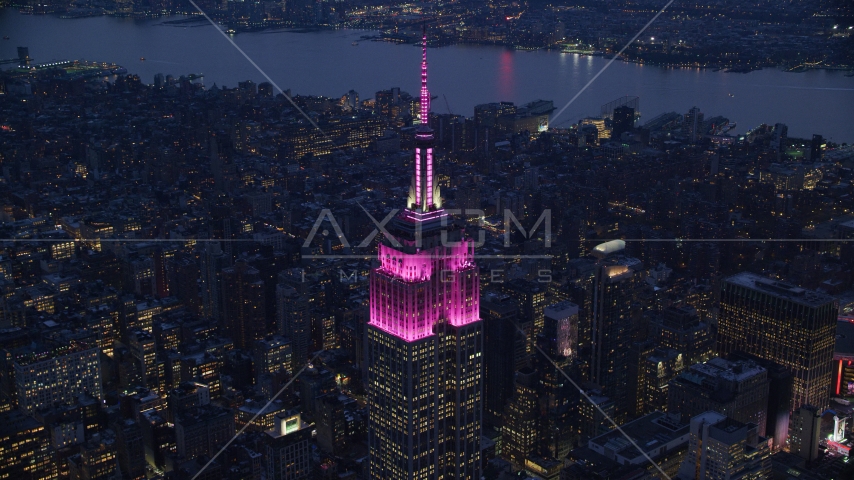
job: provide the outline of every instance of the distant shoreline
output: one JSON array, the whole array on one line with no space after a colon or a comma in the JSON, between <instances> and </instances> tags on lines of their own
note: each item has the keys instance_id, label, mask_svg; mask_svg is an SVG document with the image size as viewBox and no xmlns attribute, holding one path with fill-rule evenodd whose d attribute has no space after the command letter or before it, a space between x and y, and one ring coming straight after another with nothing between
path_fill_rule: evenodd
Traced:
<instances>
[{"instance_id":1,"label":"distant shoreline","mask_svg":"<svg viewBox=\"0 0 854 480\"><path fill-rule=\"evenodd\" d=\"M677 62L657 61L640 57L627 57L623 55L618 58L622 62L676 69L689 68L710 69L727 73L747 73L768 68L780 69L788 73L802 73L812 70L823 70L847 72L845 77L854 77L854 66L849 67L826 65L807 65L789 66L781 64L766 63L754 65L722 65L699 62L688 64ZM361 41L385 41L390 43L417 44L421 40L402 34L389 34L375 28L364 28L349 26L325 25L297 25L284 22L255 27L248 27L218 22L219 27L234 29L234 34L283 31L290 33L309 33L327 30L360 30L376 32L374 38L365 38ZM164 18L160 25L188 27L192 24L205 22L205 18L194 12L165 14L125 14L113 13L103 10L88 9L72 10L64 12L28 12L24 9L13 7L5 7L15 9L21 14L44 15L55 15L62 19L70 19L109 16L120 18L149 19ZM564 51L565 47L555 46L529 47L498 42L467 41L459 39L455 41L435 42L428 43L428 47L435 48L454 45L487 45L504 47L511 50L526 51L557 51L585 56L597 56L610 59L613 54L599 51L587 52L576 52ZM172 20L164 20L171 17L186 17Z\"/></svg>"}]
</instances>

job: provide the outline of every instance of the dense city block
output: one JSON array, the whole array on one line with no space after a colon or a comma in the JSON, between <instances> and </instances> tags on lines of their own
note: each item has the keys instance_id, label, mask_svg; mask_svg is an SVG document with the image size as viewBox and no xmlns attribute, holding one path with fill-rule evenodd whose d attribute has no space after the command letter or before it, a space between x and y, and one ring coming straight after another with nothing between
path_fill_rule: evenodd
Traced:
<instances>
[{"instance_id":1,"label":"dense city block","mask_svg":"<svg viewBox=\"0 0 854 480\"><path fill-rule=\"evenodd\" d=\"M0 74L0 478L45 479L522 479L854 479L850 458L854 390L854 147L822 137L792 138L785 123L763 124L735 136L729 119L687 104L680 112L647 112L641 122L642 97L603 98L601 114L550 126L555 103L547 98L520 105L496 99L465 115L438 113L426 84L428 42L482 41L540 48L572 43L577 50L608 51L652 11L649 5L559 7L510 4L380 5L202 2L225 21L392 28L390 19L426 13L459 29L438 28L422 50L421 91L329 92L330 97L280 93L269 82L207 87L194 76L157 75L151 85L112 63L72 61L36 66L22 48L19 65ZM775 58L797 36L803 61L842 65L848 33L831 33L833 3L770 5L743 12L722 2L708 6L680 4L628 57L639 61L734 66L793 63L794 56ZM186 7L133 2L85 2L44 8L148 15ZM702 29L717 22L731 25L722 29L740 40L706 35ZM724 61L716 41L733 49Z\"/></svg>"}]
</instances>

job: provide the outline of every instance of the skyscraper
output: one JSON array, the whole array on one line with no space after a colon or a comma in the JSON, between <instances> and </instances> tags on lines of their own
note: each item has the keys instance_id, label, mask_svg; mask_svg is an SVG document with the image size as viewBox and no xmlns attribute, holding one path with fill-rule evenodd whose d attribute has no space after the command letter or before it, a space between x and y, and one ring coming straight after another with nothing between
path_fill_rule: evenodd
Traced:
<instances>
[{"instance_id":1,"label":"skyscraper","mask_svg":"<svg viewBox=\"0 0 854 480\"><path fill-rule=\"evenodd\" d=\"M679 471L678 479L685 480L741 479L762 480L771 479L771 466L769 440L758 434L757 424L739 422L719 413L710 411L696 416L691 419L688 451Z\"/></svg>"},{"instance_id":2,"label":"skyscraper","mask_svg":"<svg viewBox=\"0 0 854 480\"><path fill-rule=\"evenodd\" d=\"M832 362L839 302L828 295L800 288L751 273L744 272L725 279L722 283L721 292L717 349L722 354L729 354L741 351L786 367L793 375L793 395L790 412L806 404L824 408L828 405L833 366Z\"/></svg>"},{"instance_id":3,"label":"skyscraper","mask_svg":"<svg viewBox=\"0 0 854 480\"><path fill-rule=\"evenodd\" d=\"M578 320L579 306L569 301L565 301L545 307L544 312L544 325L541 335L544 343L543 349L550 353L551 357L565 357L573 360L577 355L578 331Z\"/></svg>"},{"instance_id":4,"label":"skyscraper","mask_svg":"<svg viewBox=\"0 0 854 480\"><path fill-rule=\"evenodd\" d=\"M774 149L778 151L778 162L780 158L779 153L786 145L788 129L787 125L780 123L774 125L772 141L772 145Z\"/></svg>"},{"instance_id":5,"label":"skyscraper","mask_svg":"<svg viewBox=\"0 0 854 480\"><path fill-rule=\"evenodd\" d=\"M825 142L822 136L815 133L812 138L811 145L811 153L810 160L813 162L817 162L821 160L823 152L825 146Z\"/></svg>"},{"instance_id":6,"label":"skyscraper","mask_svg":"<svg viewBox=\"0 0 854 480\"><path fill-rule=\"evenodd\" d=\"M539 378L541 432L539 436L540 444L540 455L559 462L563 460L571 448L575 435L571 424L575 405L579 400L576 390L572 388L564 375L569 369L577 354L578 316L579 309L577 305L568 301L564 301L545 307L543 331L537 336L538 348L534 355L532 364L538 370Z\"/></svg>"},{"instance_id":7,"label":"skyscraper","mask_svg":"<svg viewBox=\"0 0 854 480\"><path fill-rule=\"evenodd\" d=\"M809 461L813 461L818 457L819 451L820 434L822 419L822 412L814 406L806 405L797 409L792 417L789 433L789 443L790 453L797 455Z\"/></svg>"},{"instance_id":8,"label":"skyscraper","mask_svg":"<svg viewBox=\"0 0 854 480\"><path fill-rule=\"evenodd\" d=\"M156 356L156 348L154 336L147 332L139 330L135 330L129 333L129 345L131 355L134 359L143 382L145 386L151 389L160 389L163 378L160 371L163 367L162 362L158 362Z\"/></svg>"},{"instance_id":9,"label":"skyscraper","mask_svg":"<svg viewBox=\"0 0 854 480\"><path fill-rule=\"evenodd\" d=\"M276 288L277 302L277 313L278 331L290 341L292 350L292 371L297 371L307 362L311 339L311 324L307 284L302 280L303 272L299 269L290 269L279 274L279 283Z\"/></svg>"},{"instance_id":10,"label":"skyscraper","mask_svg":"<svg viewBox=\"0 0 854 480\"><path fill-rule=\"evenodd\" d=\"M520 307L518 327L526 331L530 341L526 344L526 351L529 358L533 352L533 346L538 335L542 333L544 322L544 309L547 303L546 298L546 289L543 285L536 282L519 279L514 279L506 283L499 284L504 293L515 299Z\"/></svg>"},{"instance_id":11,"label":"skyscraper","mask_svg":"<svg viewBox=\"0 0 854 480\"><path fill-rule=\"evenodd\" d=\"M758 424L758 434L764 435L766 427L769 385L768 370L750 361L730 361L720 358L715 358L705 363L693 364L670 382L667 392L667 412L681 414L682 420L687 422L693 417L707 411L713 411L726 415L735 420Z\"/></svg>"},{"instance_id":12,"label":"skyscraper","mask_svg":"<svg viewBox=\"0 0 854 480\"><path fill-rule=\"evenodd\" d=\"M519 303L508 295L485 291L480 304L485 343L490 346L484 353L484 401L483 406L485 424L498 428L502 423L505 405L514 392L514 372L522 368L528 357L526 349L528 343L526 334L518 332L517 327L524 329L519 323Z\"/></svg>"},{"instance_id":13,"label":"skyscraper","mask_svg":"<svg viewBox=\"0 0 854 480\"><path fill-rule=\"evenodd\" d=\"M684 115L682 132L686 139L691 143L697 143L704 135L704 115L697 106L690 108L689 112Z\"/></svg>"},{"instance_id":14,"label":"skyscraper","mask_svg":"<svg viewBox=\"0 0 854 480\"><path fill-rule=\"evenodd\" d=\"M669 307L664 309L653 318L650 325L650 339L654 341L657 346L676 350L684 355L684 361L686 365L690 365L707 361L713 353L713 338L710 332L710 324L702 321L694 308L686 307Z\"/></svg>"},{"instance_id":15,"label":"skyscraper","mask_svg":"<svg viewBox=\"0 0 854 480\"><path fill-rule=\"evenodd\" d=\"M273 429L266 432L263 438L264 451L265 455L266 478L273 480L297 480L309 478L311 474L311 439L312 425L304 422L299 414L290 416L284 413L279 413L276 418Z\"/></svg>"},{"instance_id":16,"label":"skyscraper","mask_svg":"<svg viewBox=\"0 0 854 480\"><path fill-rule=\"evenodd\" d=\"M265 289L258 270L243 261L237 261L234 266L223 269L222 273L223 301L225 313L225 324L237 348L250 351L255 341L266 335Z\"/></svg>"},{"instance_id":17,"label":"skyscraper","mask_svg":"<svg viewBox=\"0 0 854 480\"><path fill-rule=\"evenodd\" d=\"M635 115L635 110L628 106L620 106L613 110L612 130L611 134L613 139L619 141L622 133L631 131L634 125Z\"/></svg>"},{"instance_id":18,"label":"skyscraper","mask_svg":"<svg viewBox=\"0 0 854 480\"><path fill-rule=\"evenodd\" d=\"M538 445L541 423L537 388L538 378L537 372L532 367L526 367L516 373L516 386L515 395L506 405L502 430L502 456L513 465L514 470L524 470L528 458L538 453Z\"/></svg>"},{"instance_id":19,"label":"skyscraper","mask_svg":"<svg viewBox=\"0 0 854 480\"><path fill-rule=\"evenodd\" d=\"M629 353L634 327L631 317L635 288L634 272L640 269L641 265L640 261L623 255L625 244L621 239L599 245L593 249L593 255L600 259L597 263L593 290L591 326L592 350L590 380L602 387L605 394L613 400L618 417L634 408L627 386L630 357Z\"/></svg>"},{"instance_id":20,"label":"skyscraper","mask_svg":"<svg viewBox=\"0 0 854 480\"><path fill-rule=\"evenodd\" d=\"M372 271L370 282L370 320L367 327L367 380L370 411L369 422L370 478L445 479L479 479L481 474L480 447L481 425L482 323L479 317L479 276L474 261L473 241L464 237L460 228L448 224L449 214L442 207L438 188L434 182L433 132L425 122L418 127L415 139L414 173L406 208L393 220L387 236L379 247L379 266ZM422 62L420 106L422 119L429 117L430 99L427 84L426 39L425 33Z\"/></svg>"}]
</instances>

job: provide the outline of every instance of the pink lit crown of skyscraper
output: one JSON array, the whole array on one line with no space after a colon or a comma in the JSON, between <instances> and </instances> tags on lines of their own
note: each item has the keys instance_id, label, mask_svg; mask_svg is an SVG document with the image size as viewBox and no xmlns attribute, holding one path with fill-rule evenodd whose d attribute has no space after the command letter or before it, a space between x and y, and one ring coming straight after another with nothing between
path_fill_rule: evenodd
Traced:
<instances>
[{"instance_id":1,"label":"pink lit crown of skyscraper","mask_svg":"<svg viewBox=\"0 0 854 480\"><path fill-rule=\"evenodd\" d=\"M387 238L379 248L380 267L374 269L371 276L370 324L407 341L413 341L433 335L436 324L444 321L456 326L466 325L479 320L479 276L474 260L474 245L471 239L463 238L462 232L454 227L446 225L449 215L441 206L440 192L434 181L434 135L428 124L430 105L430 95L427 87L426 32L423 39L421 74L420 111L420 125L416 134L413 177L406 208L394 221L401 228L395 229L396 243ZM445 227L449 228L445 236L440 230Z\"/></svg>"}]
</instances>

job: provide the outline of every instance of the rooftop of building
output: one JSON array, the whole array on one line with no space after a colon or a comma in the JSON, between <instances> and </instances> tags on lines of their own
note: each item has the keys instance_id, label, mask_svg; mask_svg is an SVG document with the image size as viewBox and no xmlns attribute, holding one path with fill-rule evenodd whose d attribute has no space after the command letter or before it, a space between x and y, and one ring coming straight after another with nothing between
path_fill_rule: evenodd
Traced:
<instances>
[{"instance_id":1,"label":"rooftop of building","mask_svg":"<svg viewBox=\"0 0 854 480\"><path fill-rule=\"evenodd\" d=\"M9 351L15 363L21 366L25 366L63 356L91 350L97 355L98 349L97 345L90 345L84 342L72 341L68 344L64 345L53 345L34 342L30 345L13 349Z\"/></svg>"},{"instance_id":2,"label":"rooftop of building","mask_svg":"<svg viewBox=\"0 0 854 480\"><path fill-rule=\"evenodd\" d=\"M835 301L834 297L821 292L809 290L749 272L741 272L724 280L729 283L764 292L781 299L811 307L818 307L826 304Z\"/></svg>"},{"instance_id":3,"label":"rooftop of building","mask_svg":"<svg viewBox=\"0 0 854 480\"><path fill-rule=\"evenodd\" d=\"M706 362L693 365L684 372L686 378L699 377L702 381L702 377L720 378L731 381L742 381L756 375L760 375L768 373L766 369L752 362L744 360L732 361L717 357Z\"/></svg>"},{"instance_id":4,"label":"rooftop of building","mask_svg":"<svg viewBox=\"0 0 854 480\"><path fill-rule=\"evenodd\" d=\"M748 439L750 430L756 431L757 424L748 423L744 423L726 416L726 418L717 422L713 422L709 429L709 436L717 440L730 445L741 442Z\"/></svg>"},{"instance_id":5,"label":"rooftop of building","mask_svg":"<svg viewBox=\"0 0 854 480\"><path fill-rule=\"evenodd\" d=\"M238 409L244 413L257 414L271 414L285 410L285 406L279 399L271 403L264 403L248 400Z\"/></svg>"},{"instance_id":6,"label":"rooftop of building","mask_svg":"<svg viewBox=\"0 0 854 480\"><path fill-rule=\"evenodd\" d=\"M573 302L567 301L557 303L544 307L544 314L552 318L559 319L563 319L578 314L579 310L579 306Z\"/></svg>"},{"instance_id":7,"label":"rooftop of building","mask_svg":"<svg viewBox=\"0 0 854 480\"><path fill-rule=\"evenodd\" d=\"M230 418L233 423L234 417L230 409L222 408L212 405L205 405L203 406L195 407L181 412L177 417L175 423L183 425L192 425L220 418Z\"/></svg>"},{"instance_id":8,"label":"rooftop of building","mask_svg":"<svg viewBox=\"0 0 854 480\"><path fill-rule=\"evenodd\" d=\"M634 458L642 455L637 450L638 446L647 454L654 457L662 446L687 436L690 427L686 424L681 423L679 415L674 415L661 412L654 412L621 426L622 431L631 438L637 446L631 444L620 431L614 430L589 440L588 444L592 449L595 444L617 454L621 454L628 458Z\"/></svg>"},{"instance_id":9,"label":"rooftop of building","mask_svg":"<svg viewBox=\"0 0 854 480\"><path fill-rule=\"evenodd\" d=\"M275 439L313 427L313 424L305 422L299 413L285 412L281 412L276 415L273 429L266 431L265 434L271 438Z\"/></svg>"},{"instance_id":10,"label":"rooftop of building","mask_svg":"<svg viewBox=\"0 0 854 480\"><path fill-rule=\"evenodd\" d=\"M615 253L625 251L625 242L622 240L613 240L598 245L593 248L592 253L595 257L600 258L604 258Z\"/></svg>"}]
</instances>

